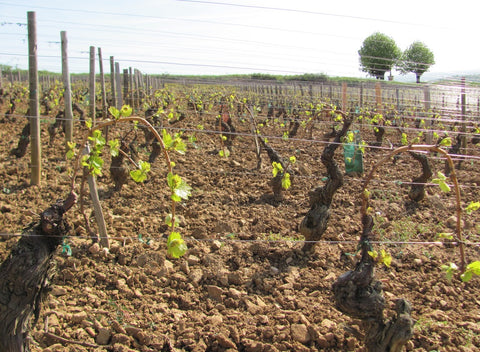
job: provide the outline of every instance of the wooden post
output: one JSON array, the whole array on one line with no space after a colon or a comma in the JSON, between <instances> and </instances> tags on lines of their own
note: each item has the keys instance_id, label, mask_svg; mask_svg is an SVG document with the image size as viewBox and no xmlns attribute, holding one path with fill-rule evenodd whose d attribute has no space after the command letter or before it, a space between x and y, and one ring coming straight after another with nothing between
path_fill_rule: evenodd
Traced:
<instances>
[{"instance_id":1,"label":"wooden post","mask_svg":"<svg viewBox=\"0 0 480 352\"><path fill-rule=\"evenodd\" d=\"M466 155L467 140L466 137L466 94L465 77L461 77L461 107L462 125L462 129L461 144L462 154Z\"/></svg>"},{"instance_id":2,"label":"wooden post","mask_svg":"<svg viewBox=\"0 0 480 352\"><path fill-rule=\"evenodd\" d=\"M399 113L401 109L400 98L400 92L399 88L396 88L396 92L397 110Z\"/></svg>"},{"instance_id":3,"label":"wooden post","mask_svg":"<svg viewBox=\"0 0 480 352\"><path fill-rule=\"evenodd\" d=\"M97 222L100 238L99 242L101 246L105 248L109 248L109 240L108 236L104 217L101 205L99 198L95 177L89 173L87 177L92 203L94 210L95 217ZM90 154L90 148L88 144L87 144L83 154Z\"/></svg>"},{"instance_id":4,"label":"wooden post","mask_svg":"<svg viewBox=\"0 0 480 352\"><path fill-rule=\"evenodd\" d=\"M28 37L29 59L29 112L31 143L31 185L39 185L41 180L41 150L40 131L39 103L38 80L37 42L36 27L36 12L27 12L28 22Z\"/></svg>"},{"instance_id":5,"label":"wooden post","mask_svg":"<svg viewBox=\"0 0 480 352\"><path fill-rule=\"evenodd\" d=\"M73 142L73 116L72 105L71 88L69 72L68 63L68 44L67 35L66 31L61 31L61 41L62 63L62 75L64 87L64 100L65 112L64 116L65 118L65 142Z\"/></svg>"},{"instance_id":6,"label":"wooden post","mask_svg":"<svg viewBox=\"0 0 480 352\"><path fill-rule=\"evenodd\" d=\"M347 84L348 83L344 82L342 84L342 110L345 112L347 112L347 103L348 105L347 98Z\"/></svg>"},{"instance_id":7,"label":"wooden post","mask_svg":"<svg viewBox=\"0 0 480 352\"><path fill-rule=\"evenodd\" d=\"M94 46L90 46L90 64L89 93L89 97L90 117L91 115L93 125L97 124L96 123L96 115L95 110L96 112L95 102L96 98L95 93L95 48Z\"/></svg>"},{"instance_id":8,"label":"wooden post","mask_svg":"<svg viewBox=\"0 0 480 352\"><path fill-rule=\"evenodd\" d=\"M98 51L99 62L100 78L101 87L102 103L102 115L103 119L107 119L107 109L106 92L105 81L103 65L103 61L101 48L99 46Z\"/></svg>"},{"instance_id":9,"label":"wooden post","mask_svg":"<svg viewBox=\"0 0 480 352\"><path fill-rule=\"evenodd\" d=\"M430 88L427 84L424 88L424 107L425 113L423 116L425 119L425 127L428 129L431 129L432 123L431 115L430 113L431 105L431 101ZM430 144L429 145L433 143L433 132L430 130L426 133L426 144Z\"/></svg>"},{"instance_id":10,"label":"wooden post","mask_svg":"<svg viewBox=\"0 0 480 352\"><path fill-rule=\"evenodd\" d=\"M129 102L128 98L129 86L128 69L124 69L123 72L123 98L124 104L128 104Z\"/></svg>"},{"instance_id":11,"label":"wooden post","mask_svg":"<svg viewBox=\"0 0 480 352\"><path fill-rule=\"evenodd\" d=\"M382 93L381 86L380 82L376 82L375 87L375 91L376 105L377 111L379 114L383 114L382 101Z\"/></svg>"},{"instance_id":12,"label":"wooden post","mask_svg":"<svg viewBox=\"0 0 480 352\"><path fill-rule=\"evenodd\" d=\"M115 75L116 85L117 105L117 109L121 109L121 108L123 104L122 94L121 83L120 71L120 67L118 62L116 62L115 65Z\"/></svg>"},{"instance_id":13,"label":"wooden post","mask_svg":"<svg viewBox=\"0 0 480 352\"><path fill-rule=\"evenodd\" d=\"M116 89L115 70L115 66L114 57L112 56L110 56L110 73L111 93L111 99L112 97L111 105L115 107L117 106L116 101Z\"/></svg>"},{"instance_id":14,"label":"wooden post","mask_svg":"<svg viewBox=\"0 0 480 352\"><path fill-rule=\"evenodd\" d=\"M364 91L364 83L360 83L360 87L359 100L359 108L361 109L363 107Z\"/></svg>"},{"instance_id":15,"label":"wooden post","mask_svg":"<svg viewBox=\"0 0 480 352\"><path fill-rule=\"evenodd\" d=\"M133 72L131 67L129 67L129 94L130 100L129 98L130 106L135 109L134 89L133 78Z\"/></svg>"}]
</instances>

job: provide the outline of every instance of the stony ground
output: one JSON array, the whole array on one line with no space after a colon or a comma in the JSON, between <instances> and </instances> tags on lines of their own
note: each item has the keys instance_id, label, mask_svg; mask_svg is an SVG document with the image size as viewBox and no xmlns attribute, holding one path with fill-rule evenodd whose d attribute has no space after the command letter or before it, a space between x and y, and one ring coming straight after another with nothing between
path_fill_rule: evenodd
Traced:
<instances>
[{"instance_id":1,"label":"stony ground","mask_svg":"<svg viewBox=\"0 0 480 352\"><path fill-rule=\"evenodd\" d=\"M279 203L273 199L269 183L271 172L267 156L263 155L262 168L257 170L253 139L247 135L236 137L230 158L218 157L219 138L211 133L197 133L195 146L186 140L189 147L186 156L175 154L176 170L193 188L191 199L179 205L180 229L190 250L180 259L167 258L166 239L168 230L162 221L170 209L165 186L165 163L160 159L154 162L148 181L140 185L130 181L119 191L114 191L107 166L98 186L110 238L110 250L104 250L87 238L84 221L77 206L66 215L73 229L68 243L73 253L69 256L60 247L56 256L57 271L52 291L32 332L32 351L362 351L362 343L350 331L357 323L334 308L331 286L338 276L353 268L360 225L358 196L362 185L361 176L346 176L344 185L335 196L328 230L310 253L304 253L297 227L308 209L308 190L322 183L325 171L319 159L324 144L305 140L301 132L298 140L271 142L283 156L296 155L293 184ZM416 322L414 336L407 346L408 351L477 351L480 347L480 278L462 284L457 278L449 282L440 268L442 264L459 261L458 248L435 243L437 232L453 232L455 203L453 194L442 194L437 187L427 187L427 198L418 204L407 202L408 187L404 184L420 173L419 164L406 154L395 165L388 163L377 171L371 190L377 232L382 247L393 255L391 268L378 267L377 277L382 281L389 315L397 297L411 301ZM0 181L0 260L4 259L16 242L23 227L38 219L37 215L50 204L68 194L70 163L64 160L60 134L50 146L47 127L51 120L42 123L43 178L41 186L29 186L29 157L17 158L9 153L16 145L25 120L18 117L0 122ZM462 206L480 199L479 161L467 161L457 171L462 187ZM465 232L470 242L479 242L479 214L464 217ZM190 127L203 123L206 129L214 129L214 123L205 118L198 122L194 114L188 114L183 126ZM382 151L368 151L365 157L366 172L382 155ZM480 260L480 247L467 246L468 261ZM249 133L250 127L238 121L237 131ZM434 170L443 170L443 162L432 158ZM480 155L479 146L469 145L469 154ZM338 161L343 169L343 154L339 147ZM322 139L323 132L316 129L313 136ZM371 132L365 131L365 140L373 139Z\"/></svg>"}]
</instances>

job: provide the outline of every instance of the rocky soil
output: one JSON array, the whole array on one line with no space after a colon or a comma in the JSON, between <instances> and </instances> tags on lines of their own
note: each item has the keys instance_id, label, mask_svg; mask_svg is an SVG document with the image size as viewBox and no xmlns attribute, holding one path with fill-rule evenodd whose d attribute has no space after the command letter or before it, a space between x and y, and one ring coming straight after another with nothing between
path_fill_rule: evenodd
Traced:
<instances>
[{"instance_id":1,"label":"rocky soil","mask_svg":"<svg viewBox=\"0 0 480 352\"><path fill-rule=\"evenodd\" d=\"M114 191L107 164L98 185L111 245L108 251L89 240L78 206L66 215L74 230L67 241L72 253L67 255L67 247L59 248L56 258L57 270L51 293L32 332L32 351L340 351L362 351L362 344L353 331L358 323L336 310L332 298L331 286L338 276L353 268L356 258L357 242L360 231L359 199L362 183L361 176L346 176L344 185L335 196L329 226L322 240L308 253L302 252L302 239L297 229L308 208L308 190L323 183L324 169L319 158L323 149L321 125L314 133L315 142L305 139L300 131L298 139L286 141L270 139L282 156L296 155L292 186L281 201L274 201L269 184L272 170L264 153L261 170L255 170L257 161L248 123L236 122L237 132L245 133L234 140L231 156L223 159L218 155L219 139L214 133L197 132L195 146L186 139L188 150L185 156L174 153L175 169L193 188L191 199L179 205L180 229L190 250L180 259L167 258L166 241L168 230L163 221L169 210L164 160L156 159L147 183L137 185L131 180L118 191ZM388 163L377 171L371 190L379 245L394 256L391 268L378 267L377 276L382 282L390 314L397 298L405 298L411 302L416 323L413 337L407 346L407 351L477 351L480 347L480 277L464 284L457 279L449 282L440 268L443 263L459 262L458 247L435 243L437 232L453 232L455 207L454 194L442 194L436 186L428 186L426 199L415 205L407 200L408 182L421 173L420 164L405 154L394 164ZM0 261L6 257L26 225L38 219L38 213L68 193L70 162L64 160L61 133L50 146L47 128L52 119L42 123L43 177L41 186L29 186L29 157L17 158L9 153L17 144L25 119L17 117L0 123L0 192ZM462 206L480 199L479 161L474 159L463 163L457 172L462 188ZM480 242L479 212L463 217L464 231L469 242ZM199 122L193 113L175 127L194 127L202 122L207 131L215 128L215 119L204 117ZM383 155L383 151L368 150L364 160L366 172ZM466 247L468 261L480 260L479 245ZM443 170L443 161L432 157L434 172ZM479 146L469 144L469 154L480 156ZM373 140L373 132L364 130L364 140ZM336 156L343 169L343 155L340 147ZM91 206L87 200L87 211L95 228ZM145 160L148 150L140 149L139 157ZM393 133L390 140L399 140Z\"/></svg>"}]
</instances>

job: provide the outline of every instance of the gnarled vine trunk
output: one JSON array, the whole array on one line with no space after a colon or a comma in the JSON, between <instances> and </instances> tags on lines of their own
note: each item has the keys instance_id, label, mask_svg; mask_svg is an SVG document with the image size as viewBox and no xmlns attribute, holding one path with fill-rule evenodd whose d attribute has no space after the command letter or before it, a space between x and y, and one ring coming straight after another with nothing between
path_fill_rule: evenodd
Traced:
<instances>
[{"instance_id":1,"label":"gnarled vine trunk","mask_svg":"<svg viewBox=\"0 0 480 352\"><path fill-rule=\"evenodd\" d=\"M20 352L29 351L28 333L38 319L42 303L48 292L50 282L53 276L53 255L57 247L62 241L70 228L62 215L76 202L76 196L73 192L64 202L58 202L42 212L40 222L31 226L25 230L23 235L7 258L0 266L0 352Z\"/></svg>"},{"instance_id":2,"label":"gnarled vine trunk","mask_svg":"<svg viewBox=\"0 0 480 352\"><path fill-rule=\"evenodd\" d=\"M400 352L404 346L413 335L413 328L414 322L410 315L411 309L409 302L403 299L397 299L395 310L396 315L386 322L383 313L385 306L385 300L382 294L382 283L374 278L374 260L368 253L371 249L371 233L373 226L373 218L369 215L364 215L362 220L363 224L363 232L360 240L361 258L354 270L343 273L332 286L337 309L355 319L360 319L362 328L365 332L363 339L368 352ZM358 337L360 332L355 331Z\"/></svg>"},{"instance_id":3,"label":"gnarled vine trunk","mask_svg":"<svg viewBox=\"0 0 480 352\"><path fill-rule=\"evenodd\" d=\"M424 199L425 195L425 184L429 181L433 174L428 159L425 154L421 154L412 152L409 154L415 159L421 163L422 169L422 174L412 180L412 184L408 196L412 201L419 202Z\"/></svg>"},{"instance_id":4,"label":"gnarled vine trunk","mask_svg":"<svg viewBox=\"0 0 480 352\"><path fill-rule=\"evenodd\" d=\"M308 251L314 246L315 242L319 240L325 231L327 227L330 214L330 207L335 193L343 184L343 175L334 159L334 155L335 151L341 143L341 139L347 133L352 121L351 119L345 119L342 130L336 133L335 137L333 142L327 145L322 153L321 159L327 170L328 178L324 186L316 188L309 193L310 205L310 209L300 224L299 229L300 233L304 236L306 241L303 247L303 251Z\"/></svg>"}]
</instances>

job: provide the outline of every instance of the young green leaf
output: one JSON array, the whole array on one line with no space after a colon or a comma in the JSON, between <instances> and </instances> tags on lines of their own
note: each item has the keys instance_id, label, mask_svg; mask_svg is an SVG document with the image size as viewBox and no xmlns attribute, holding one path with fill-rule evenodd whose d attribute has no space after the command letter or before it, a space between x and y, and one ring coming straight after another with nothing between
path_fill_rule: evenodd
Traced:
<instances>
[{"instance_id":1,"label":"young green leaf","mask_svg":"<svg viewBox=\"0 0 480 352\"><path fill-rule=\"evenodd\" d=\"M381 260L381 261L386 267L390 267L392 260L392 258L390 254L388 253L383 249L382 249L380 254Z\"/></svg>"},{"instance_id":2,"label":"young green leaf","mask_svg":"<svg viewBox=\"0 0 480 352\"><path fill-rule=\"evenodd\" d=\"M441 268L444 272L445 271L447 279L450 280L452 279L454 274L458 271L458 267L455 263L451 263L448 265L442 265Z\"/></svg>"},{"instance_id":3,"label":"young green leaf","mask_svg":"<svg viewBox=\"0 0 480 352\"><path fill-rule=\"evenodd\" d=\"M109 140L108 142L110 149L110 154L113 158L114 157L118 156L119 152L119 148L120 144L118 140L119 139L112 139L114 140Z\"/></svg>"},{"instance_id":4,"label":"young green leaf","mask_svg":"<svg viewBox=\"0 0 480 352\"><path fill-rule=\"evenodd\" d=\"M447 137L443 139L442 139L439 144L439 146L443 146L448 147L452 145L452 142L451 137Z\"/></svg>"},{"instance_id":5,"label":"young green leaf","mask_svg":"<svg viewBox=\"0 0 480 352\"><path fill-rule=\"evenodd\" d=\"M177 232L172 232L169 236L167 242L167 251L170 256L174 258L179 258L185 254L188 248L187 247L183 239L179 233Z\"/></svg>"},{"instance_id":6,"label":"young green leaf","mask_svg":"<svg viewBox=\"0 0 480 352\"><path fill-rule=\"evenodd\" d=\"M133 110L132 109L129 105L123 105L120 111L120 115L123 117L127 117L131 116Z\"/></svg>"},{"instance_id":7,"label":"young green leaf","mask_svg":"<svg viewBox=\"0 0 480 352\"><path fill-rule=\"evenodd\" d=\"M472 201L466 208L465 210L467 214L471 214L472 212L477 210L480 209L480 202L474 202Z\"/></svg>"},{"instance_id":8,"label":"young green leaf","mask_svg":"<svg viewBox=\"0 0 480 352\"><path fill-rule=\"evenodd\" d=\"M374 250L372 251L368 251L369 256L373 258L373 259L375 262L378 257L378 252Z\"/></svg>"},{"instance_id":9,"label":"young green leaf","mask_svg":"<svg viewBox=\"0 0 480 352\"><path fill-rule=\"evenodd\" d=\"M433 179L432 182L433 183L438 184L441 190L446 193L450 192L451 188L450 187L446 182L447 178L442 172L438 171L437 174L437 178Z\"/></svg>"},{"instance_id":10,"label":"young green leaf","mask_svg":"<svg viewBox=\"0 0 480 352\"><path fill-rule=\"evenodd\" d=\"M118 120L120 117L120 112L116 107L112 106L110 108L109 106L108 112L113 116L115 120Z\"/></svg>"},{"instance_id":11,"label":"young green leaf","mask_svg":"<svg viewBox=\"0 0 480 352\"><path fill-rule=\"evenodd\" d=\"M454 237L452 233L438 233L437 236L439 239L445 239L452 240Z\"/></svg>"},{"instance_id":12,"label":"young green leaf","mask_svg":"<svg viewBox=\"0 0 480 352\"><path fill-rule=\"evenodd\" d=\"M68 151L67 149L66 157L68 160L72 159L75 155L75 151L76 143L67 141L67 145Z\"/></svg>"},{"instance_id":13,"label":"young green leaf","mask_svg":"<svg viewBox=\"0 0 480 352\"><path fill-rule=\"evenodd\" d=\"M408 146L408 140L407 135L406 133L402 133L401 140L402 145L406 146L407 144Z\"/></svg>"},{"instance_id":14,"label":"young green leaf","mask_svg":"<svg viewBox=\"0 0 480 352\"><path fill-rule=\"evenodd\" d=\"M172 227L172 215L171 213L169 214L165 217L165 224L170 227ZM176 217L175 219L175 223L173 227L175 227L179 225L179 223Z\"/></svg>"},{"instance_id":15,"label":"young green leaf","mask_svg":"<svg viewBox=\"0 0 480 352\"><path fill-rule=\"evenodd\" d=\"M283 172L283 166L279 163L274 161L273 163L272 161L272 167L273 167L272 171L273 177L274 177L278 176L276 175Z\"/></svg>"},{"instance_id":16,"label":"young green leaf","mask_svg":"<svg viewBox=\"0 0 480 352\"><path fill-rule=\"evenodd\" d=\"M285 173L282 178L282 187L286 190L290 188L291 184L290 174L289 173Z\"/></svg>"},{"instance_id":17,"label":"young green leaf","mask_svg":"<svg viewBox=\"0 0 480 352\"><path fill-rule=\"evenodd\" d=\"M192 188L184 181L182 180L180 176L176 174L168 173L167 178L167 182L170 189L172 193L171 199L176 202L180 202L183 198L183 200L187 200L191 193Z\"/></svg>"},{"instance_id":18,"label":"young green leaf","mask_svg":"<svg viewBox=\"0 0 480 352\"><path fill-rule=\"evenodd\" d=\"M461 278L463 282L467 282L471 280L474 274L475 275L480 276L480 261L476 261L471 263L467 266L467 267L465 271L461 276Z\"/></svg>"},{"instance_id":19,"label":"young green leaf","mask_svg":"<svg viewBox=\"0 0 480 352\"><path fill-rule=\"evenodd\" d=\"M130 175L135 182L140 183L146 180L147 176L147 174L150 170L150 163L142 161L140 161L139 164L139 169L134 170L130 171Z\"/></svg>"}]
</instances>

